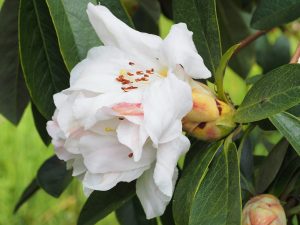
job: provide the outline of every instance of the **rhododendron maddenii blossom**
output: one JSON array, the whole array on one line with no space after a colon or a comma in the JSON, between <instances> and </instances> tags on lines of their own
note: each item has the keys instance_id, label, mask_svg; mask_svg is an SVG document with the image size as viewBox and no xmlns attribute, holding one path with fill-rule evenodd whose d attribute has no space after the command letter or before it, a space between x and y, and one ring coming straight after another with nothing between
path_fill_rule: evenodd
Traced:
<instances>
[{"instance_id":1,"label":"rhododendron maddenii blossom","mask_svg":"<svg viewBox=\"0 0 300 225\"><path fill-rule=\"evenodd\" d=\"M189 140L183 135L181 119L192 109L192 93L190 85L192 78L203 79L212 76L205 66L201 57L197 52L192 39L192 34L183 23L174 25L169 34L164 40L157 36L136 31L118 19L105 7L100 5L96 6L90 3L87 10L90 21L104 46L92 48L88 53L87 58L78 64L71 72L70 87L53 96L56 108L52 121L48 122L47 129L52 138L56 153L59 158L66 161L68 168L73 169L73 176L78 177L82 182L87 195L94 190L105 191L110 189L120 182L130 182L137 179L136 186L136 191L148 219L162 215L172 196L177 178L177 162L180 156L188 151L190 144Z\"/></svg>"}]
</instances>

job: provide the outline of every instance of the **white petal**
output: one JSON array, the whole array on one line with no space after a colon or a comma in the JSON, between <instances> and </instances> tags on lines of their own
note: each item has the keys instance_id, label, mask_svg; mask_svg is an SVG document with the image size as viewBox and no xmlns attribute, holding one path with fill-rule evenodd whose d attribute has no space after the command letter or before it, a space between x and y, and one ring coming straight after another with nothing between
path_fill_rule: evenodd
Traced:
<instances>
[{"instance_id":1,"label":"white petal","mask_svg":"<svg viewBox=\"0 0 300 225\"><path fill-rule=\"evenodd\" d=\"M73 170L72 172L72 176L78 176L86 172L86 167L84 166L83 159L80 155L79 157L75 158L72 165Z\"/></svg>"},{"instance_id":2,"label":"white petal","mask_svg":"<svg viewBox=\"0 0 300 225\"><path fill-rule=\"evenodd\" d=\"M133 154L133 157L135 161L139 161L141 159L143 147L146 140L148 136L145 130L140 126L130 122L128 120L124 120L122 121L121 121L117 129L118 138L121 143L125 145L132 150Z\"/></svg>"},{"instance_id":3,"label":"white petal","mask_svg":"<svg viewBox=\"0 0 300 225\"><path fill-rule=\"evenodd\" d=\"M172 196L174 188L173 180L174 172L176 168L177 163L181 155L185 153L189 150L190 144L189 139L182 134L180 137L168 143L163 144L159 145L157 153L157 159L154 172L154 179L156 184L162 193L170 197Z\"/></svg>"},{"instance_id":4,"label":"white petal","mask_svg":"<svg viewBox=\"0 0 300 225\"><path fill-rule=\"evenodd\" d=\"M176 68L176 65L182 65L187 74L196 79L205 79L211 77L211 73L210 72L205 65L201 56L197 52L195 45L192 38L193 33L187 29L186 24L182 23L177 24L173 25L170 32L163 42L163 50L164 58L167 62L170 67L174 69Z\"/></svg>"},{"instance_id":5,"label":"white petal","mask_svg":"<svg viewBox=\"0 0 300 225\"><path fill-rule=\"evenodd\" d=\"M107 46L114 46L136 57L137 60L147 62L151 64L151 60L154 64L157 57L158 58L160 54L160 46L162 42L161 38L155 35L148 34L139 32L131 28L123 22L114 16L106 7L99 5L96 6L90 3L89 2L87 11L90 21L99 37L103 43Z\"/></svg>"},{"instance_id":6,"label":"white petal","mask_svg":"<svg viewBox=\"0 0 300 225\"><path fill-rule=\"evenodd\" d=\"M120 182L130 182L140 177L145 170L149 169L150 166L146 166L148 167L144 167L137 169L128 171L113 173L97 174L93 174L89 172L87 172L85 176L83 181L83 185L86 187L94 190L105 191L110 189L117 185Z\"/></svg>"},{"instance_id":7,"label":"white petal","mask_svg":"<svg viewBox=\"0 0 300 225\"><path fill-rule=\"evenodd\" d=\"M192 108L192 101L191 88L187 84L177 78L172 74L170 72L167 78L156 81L150 84L150 85L146 90L143 99L144 114L145 128L155 145L171 140L181 135L182 130L182 126L180 121Z\"/></svg>"},{"instance_id":8,"label":"white petal","mask_svg":"<svg viewBox=\"0 0 300 225\"><path fill-rule=\"evenodd\" d=\"M155 183L153 179L153 168L150 169L146 171L145 171L143 175L137 180L136 187L136 191L138 198L139 198L145 212L147 219L155 218L156 217L161 216L164 212L166 208L166 207L171 199L171 197L164 195L158 188ZM177 179L178 174L177 170L176 171L173 178L174 186Z\"/></svg>"},{"instance_id":9,"label":"white petal","mask_svg":"<svg viewBox=\"0 0 300 225\"><path fill-rule=\"evenodd\" d=\"M116 48L111 46L102 46L93 48L89 51L86 59L77 64L71 72L70 86L69 90L86 90L98 93L103 93L117 90L121 92L121 84L115 80L119 75L121 70L125 70L130 68L130 65L127 63L131 60L123 52Z\"/></svg>"},{"instance_id":10,"label":"white petal","mask_svg":"<svg viewBox=\"0 0 300 225\"><path fill-rule=\"evenodd\" d=\"M111 136L107 136L92 134L85 136L81 138L80 143L80 150L83 155L84 159L84 163L90 172L95 173L106 173L113 172L126 171L136 169L150 165L154 161L156 152L150 145L145 145L143 152L142 158L139 162L135 162L132 157L130 149L118 141L117 137Z\"/></svg>"}]
</instances>

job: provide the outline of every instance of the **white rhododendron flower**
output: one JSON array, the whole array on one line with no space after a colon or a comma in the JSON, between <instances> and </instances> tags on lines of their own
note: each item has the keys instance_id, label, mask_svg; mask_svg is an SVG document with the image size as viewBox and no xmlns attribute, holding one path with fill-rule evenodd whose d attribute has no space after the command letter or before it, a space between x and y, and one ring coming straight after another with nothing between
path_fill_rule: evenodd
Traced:
<instances>
[{"instance_id":1,"label":"white rhododendron flower","mask_svg":"<svg viewBox=\"0 0 300 225\"><path fill-rule=\"evenodd\" d=\"M188 151L190 145L189 141L182 133L182 119L192 108L192 93L190 85L192 78L202 79L212 76L205 66L201 57L197 52L192 39L192 34L183 23L174 25L166 39L163 40L157 36L139 32L131 28L117 18L104 6L89 4L87 11L91 23L96 31L104 46L92 48L88 53L87 57L71 71L70 87L54 96L56 108L52 121L48 122L47 129L52 138L56 153L59 158L66 161L69 168L73 169L73 175L81 179L87 195L94 190L107 191L120 182L130 182L137 179L136 190L148 219L162 215L172 196L177 178L177 162L180 156Z\"/></svg>"}]
</instances>

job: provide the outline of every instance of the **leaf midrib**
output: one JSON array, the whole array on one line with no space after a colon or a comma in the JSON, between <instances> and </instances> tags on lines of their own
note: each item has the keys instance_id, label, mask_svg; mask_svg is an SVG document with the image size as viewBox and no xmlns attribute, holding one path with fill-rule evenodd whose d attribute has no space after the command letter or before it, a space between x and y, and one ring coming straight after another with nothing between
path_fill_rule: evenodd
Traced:
<instances>
[{"instance_id":1,"label":"leaf midrib","mask_svg":"<svg viewBox=\"0 0 300 225\"><path fill-rule=\"evenodd\" d=\"M39 18L38 10L36 4L36 0L32 0L36 17L37 23L39 28L40 34L42 40L43 46L44 51L46 56L47 64L50 74L51 81L56 93L59 89L57 88L53 78L53 73L52 69L50 65L51 60L49 58L48 54L48 50L46 46L46 42L44 37L44 33L42 28L41 25Z\"/></svg>"}]
</instances>

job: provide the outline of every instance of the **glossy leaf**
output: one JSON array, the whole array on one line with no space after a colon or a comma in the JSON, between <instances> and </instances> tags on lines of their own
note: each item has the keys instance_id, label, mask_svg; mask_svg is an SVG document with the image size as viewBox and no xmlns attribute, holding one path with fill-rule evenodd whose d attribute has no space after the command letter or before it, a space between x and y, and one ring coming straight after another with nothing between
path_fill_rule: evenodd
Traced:
<instances>
[{"instance_id":1,"label":"glossy leaf","mask_svg":"<svg viewBox=\"0 0 300 225\"><path fill-rule=\"evenodd\" d=\"M138 198L136 196L130 200L116 210L116 215L120 225L157 225L157 222L155 218L150 220L146 219L146 216Z\"/></svg>"},{"instance_id":2,"label":"glossy leaf","mask_svg":"<svg viewBox=\"0 0 300 225\"><path fill-rule=\"evenodd\" d=\"M256 189L257 193L263 193L269 186L272 183L276 176L281 166L289 144L288 143L285 139L282 139L272 150L269 154L268 156L259 167L256 176Z\"/></svg>"},{"instance_id":3,"label":"glossy leaf","mask_svg":"<svg viewBox=\"0 0 300 225\"><path fill-rule=\"evenodd\" d=\"M38 184L36 179L33 179L31 183L26 187L14 208L14 213L16 213L22 205L32 197L40 188Z\"/></svg>"},{"instance_id":4,"label":"glossy leaf","mask_svg":"<svg viewBox=\"0 0 300 225\"><path fill-rule=\"evenodd\" d=\"M276 68L285 64L289 63L291 57L290 54L290 44L288 39L284 36L280 36L276 41L274 45L271 45L266 36L262 36L264 37L259 38L256 43L256 54L257 62L262 68L264 72L265 73L266 73Z\"/></svg>"},{"instance_id":5,"label":"glossy leaf","mask_svg":"<svg viewBox=\"0 0 300 225\"><path fill-rule=\"evenodd\" d=\"M131 199L135 194L135 183L121 183L112 189L108 191L94 191L89 197L82 209L78 221L77 225L93 225L100 220L112 212L117 209Z\"/></svg>"},{"instance_id":6,"label":"glossy leaf","mask_svg":"<svg viewBox=\"0 0 300 225\"><path fill-rule=\"evenodd\" d=\"M244 12L231 0L217 0L217 7L221 36L223 53L232 46L238 43L251 34L250 27L249 29L250 14ZM229 64L232 69L242 77L246 77L251 67L254 63L255 53L254 45L252 44L243 49L235 56L233 56Z\"/></svg>"},{"instance_id":7,"label":"glossy leaf","mask_svg":"<svg viewBox=\"0 0 300 225\"><path fill-rule=\"evenodd\" d=\"M300 81L299 77L300 71L300 65L294 64L288 64L280 67L264 75L264 77L254 84L246 96L244 100L238 109L234 118L236 122L244 123L256 121L264 119L270 116L283 111L292 107L300 102Z\"/></svg>"},{"instance_id":8,"label":"glossy leaf","mask_svg":"<svg viewBox=\"0 0 300 225\"><path fill-rule=\"evenodd\" d=\"M0 84L0 113L13 123L18 124L29 101L29 97L24 80L22 71L19 60L18 43L18 16L19 0L10 0L5 2L1 10L0 15Z\"/></svg>"},{"instance_id":9,"label":"glossy leaf","mask_svg":"<svg viewBox=\"0 0 300 225\"><path fill-rule=\"evenodd\" d=\"M222 142L213 143L209 148L198 151L194 158L188 165L184 170L181 178L180 178L174 193L173 208L174 219L177 225L186 225L190 223L191 217L190 212L191 214L191 209L192 205L195 200L196 195L199 190L199 187L202 183L208 171L208 168L214 157L217 152L221 146Z\"/></svg>"},{"instance_id":10,"label":"glossy leaf","mask_svg":"<svg viewBox=\"0 0 300 225\"><path fill-rule=\"evenodd\" d=\"M200 224L213 225L230 225L234 224L236 225L241 224L241 210L242 204L241 199L240 178L236 146L232 143L228 145L228 149L224 149L215 159L212 163L203 181L199 187L192 204L189 225L196 225Z\"/></svg>"},{"instance_id":11,"label":"glossy leaf","mask_svg":"<svg viewBox=\"0 0 300 225\"><path fill-rule=\"evenodd\" d=\"M256 29L267 29L275 27L294 20L300 17L300 2L297 0L261 0L258 5L253 15L253 17L251 22L251 26Z\"/></svg>"},{"instance_id":12,"label":"glossy leaf","mask_svg":"<svg viewBox=\"0 0 300 225\"><path fill-rule=\"evenodd\" d=\"M66 162L59 160L55 155L44 162L42 166L39 169L37 175L37 181L40 187L50 195L54 197L59 197L62 193L67 187L70 183L72 179L72 171L66 169Z\"/></svg>"},{"instance_id":13,"label":"glossy leaf","mask_svg":"<svg viewBox=\"0 0 300 225\"><path fill-rule=\"evenodd\" d=\"M300 154L300 119L286 112L284 112L271 116L270 119L271 121L281 134L284 135L289 142L294 148L298 154L299 156Z\"/></svg>"},{"instance_id":14,"label":"glossy leaf","mask_svg":"<svg viewBox=\"0 0 300 225\"><path fill-rule=\"evenodd\" d=\"M20 56L23 70L27 86L29 90L32 99L37 108L46 119L50 119L54 111L53 94L58 92L68 87L69 79L69 75L64 63L58 47L57 39L47 6L44 0L21 0L20 4L19 19Z\"/></svg>"},{"instance_id":15,"label":"glossy leaf","mask_svg":"<svg viewBox=\"0 0 300 225\"><path fill-rule=\"evenodd\" d=\"M213 74L219 64L222 53L219 28L218 25L215 0L173 0L174 18L175 23L183 22L187 24L188 28L194 33L193 37L197 48L204 61L205 64Z\"/></svg>"},{"instance_id":16,"label":"glossy leaf","mask_svg":"<svg viewBox=\"0 0 300 225\"><path fill-rule=\"evenodd\" d=\"M66 65L69 71L79 62L85 58L89 49L93 47L99 46L101 43L90 23L86 11L88 2L93 2L91 3L97 4L97 0L62 0L56 1L50 0L46 0L54 25L57 35L61 52Z\"/></svg>"},{"instance_id":17,"label":"glossy leaf","mask_svg":"<svg viewBox=\"0 0 300 225\"><path fill-rule=\"evenodd\" d=\"M46 129L46 125L47 121L41 114L33 103L31 105L32 113L34 121L35 126L44 144L47 146L50 144L51 140L51 138L48 133Z\"/></svg>"}]
</instances>

